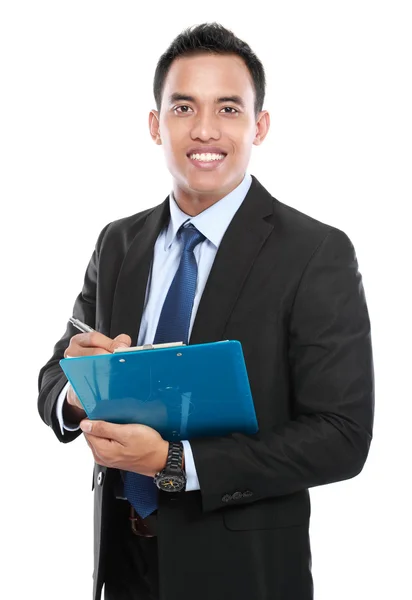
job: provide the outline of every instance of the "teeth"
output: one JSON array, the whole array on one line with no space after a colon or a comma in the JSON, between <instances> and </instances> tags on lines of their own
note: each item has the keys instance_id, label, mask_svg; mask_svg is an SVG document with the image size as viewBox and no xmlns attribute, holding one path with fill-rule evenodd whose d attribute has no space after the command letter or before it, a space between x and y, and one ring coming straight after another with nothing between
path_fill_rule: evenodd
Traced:
<instances>
[{"instance_id":1,"label":"teeth","mask_svg":"<svg viewBox=\"0 0 412 600\"><path fill-rule=\"evenodd\" d=\"M221 154L208 153L200 154L191 154L189 158L197 160L204 162L210 161L219 160L223 159L225 155Z\"/></svg>"}]
</instances>

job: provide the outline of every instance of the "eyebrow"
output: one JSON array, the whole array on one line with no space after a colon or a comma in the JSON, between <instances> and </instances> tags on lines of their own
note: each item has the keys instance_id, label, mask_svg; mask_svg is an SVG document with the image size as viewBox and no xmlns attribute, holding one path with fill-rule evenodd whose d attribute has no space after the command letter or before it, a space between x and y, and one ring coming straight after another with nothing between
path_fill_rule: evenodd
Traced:
<instances>
[{"instance_id":1,"label":"eyebrow","mask_svg":"<svg viewBox=\"0 0 412 600\"><path fill-rule=\"evenodd\" d=\"M226 96L220 97L215 99L215 103L218 104L229 102L235 103L244 108L245 106L243 99L238 95L234 95L230 96ZM180 101L186 101L195 103L196 101L194 97L192 96L180 93L173 93L169 98L169 104Z\"/></svg>"}]
</instances>

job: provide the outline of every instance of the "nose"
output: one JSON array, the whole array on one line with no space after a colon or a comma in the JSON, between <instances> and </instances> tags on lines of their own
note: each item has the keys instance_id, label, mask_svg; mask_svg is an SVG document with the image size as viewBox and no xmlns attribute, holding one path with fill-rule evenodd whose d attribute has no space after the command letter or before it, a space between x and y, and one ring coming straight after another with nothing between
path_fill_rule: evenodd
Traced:
<instances>
[{"instance_id":1,"label":"nose","mask_svg":"<svg viewBox=\"0 0 412 600\"><path fill-rule=\"evenodd\" d=\"M200 139L206 141L212 139L218 140L220 137L220 129L217 116L212 112L208 112L204 111L199 113L195 122L192 129L191 134L192 139Z\"/></svg>"}]
</instances>

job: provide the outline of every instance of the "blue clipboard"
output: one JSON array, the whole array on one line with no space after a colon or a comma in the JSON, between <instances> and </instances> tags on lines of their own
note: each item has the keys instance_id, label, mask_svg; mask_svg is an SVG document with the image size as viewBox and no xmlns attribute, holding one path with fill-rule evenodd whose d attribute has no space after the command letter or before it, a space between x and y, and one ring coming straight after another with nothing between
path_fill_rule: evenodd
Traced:
<instances>
[{"instance_id":1,"label":"blue clipboard","mask_svg":"<svg viewBox=\"0 0 412 600\"><path fill-rule=\"evenodd\" d=\"M60 360L60 365L82 404L88 417L93 420L103 420L115 423L141 423L156 429L167 442L198 437L225 435L235 432L254 434L259 430L241 344L237 339L210 343L116 352L112 354L67 358Z\"/></svg>"}]
</instances>

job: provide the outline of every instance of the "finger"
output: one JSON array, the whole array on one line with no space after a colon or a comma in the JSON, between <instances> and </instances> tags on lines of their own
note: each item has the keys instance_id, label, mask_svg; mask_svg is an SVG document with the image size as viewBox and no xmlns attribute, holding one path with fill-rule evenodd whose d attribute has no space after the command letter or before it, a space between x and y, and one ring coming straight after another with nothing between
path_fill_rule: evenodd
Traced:
<instances>
[{"instance_id":1,"label":"finger","mask_svg":"<svg viewBox=\"0 0 412 600\"><path fill-rule=\"evenodd\" d=\"M88 434L84 433L84 437L86 441L86 442L94 454L94 447ZM95 439L97 439L96 437Z\"/></svg>"},{"instance_id":2,"label":"finger","mask_svg":"<svg viewBox=\"0 0 412 600\"><path fill-rule=\"evenodd\" d=\"M100 457L98 457L94 447L91 441L87 435L85 434L84 433L84 437L92 453L94 460L100 464L99 461L100 461ZM97 439L96 437L95 439Z\"/></svg>"},{"instance_id":3,"label":"finger","mask_svg":"<svg viewBox=\"0 0 412 600\"><path fill-rule=\"evenodd\" d=\"M116 444L116 443L111 440L103 438L95 437L89 434L83 434L86 440L94 455L95 459L100 460L104 460L107 462Z\"/></svg>"},{"instance_id":4,"label":"finger","mask_svg":"<svg viewBox=\"0 0 412 600\"><path fill-rule=\"evenodd\" d=\"M111 467L115 467L118 462L119 450L121 447L116 441L92 436L88 434L83 434L92 452L93 457L96 463L103 466Z\"/></svg>"},{"instance_id":5,"label":"finger","mask_svg":"<svg viewBox=\"0 0 412 600\"><path fill-rule=\"evenodd\" d=\"M126 334L120 334L114 338L113 343L113 351L118 348L121 347L130 347L132 341L130 336Z\"/></svg>"},{"instance_id":6,"label":"finger","mask_svg":"<svg viewBox=\"0 0 412 600\"><path fill-rule=\"evenodd\" d=\"M109 354L111 353L100 348L88 348L80 346L75 344L70 344L66 349L64 353L64 358L72 358L82 356L92 356L104 354Z\"/></svg>"},{"instance_id":7,"label":"finger","mask_svg":"<svg viewBox=\"0 0 412 600\"><path fill-rule=\"evenodd\" d=\"M112 341L96 331L91 333L82 333L74 335L70 340L69 345L64 352L64 358L105 354L111 353L103 347L98 346L99 341L107 346L109 345L105 339ZM96 336L92 337L92 333L103 338L97 337Z\"/></svg>"},{"instance_id":8,"label":"finger","mask_svg":"<svg viewBox=\"0 0 412 600\"><path fill-rule=\"evenodd\" d=\"M74 335L71 339L69 345L64 352L64 358L83 356L92 356L112 353L117 347L129 347L131 343L131 338L126 334L121 334L113 340L98 332L88 332Z\"/></svg>"},{"instance_id":9,"label":"finger","mask_svg":"<svg viewBox=\"0 0 412 600\"><path fill-rule=\"evenodd\" d=\"M128 427L127 425L115 424L102 421L92 421L88 419L83 419L80 423L80 427L84 433L100 438L104 438L108 440L114 440L120 443L123 443L127 433L123 429Z\"/></svg>"},{"instance_id":10,"label":"finger","mask_svg":"<svg viewBox=\"0 0 412 600\"><path fill-rule=\"evenodd\" d=\"M71 339L69 344L64 353L64 358L79 356L89 356L113 353L116 348L126 347L130 347L131 343L131 339L129 335L125 334L119 334L116 338L112 339L99 332L88 332L74 335Z\"/></svg>"},{"instance_id":11,"label":"finger","mask_svg":"<svg viewBox=\"0 0 412 600\"><path fill-rule=\"evenodd\" d=\"M107 351L105 352L112 352L111 347L113 344L113 339L101 333L96 331L91 331L93 332L88 332L76 334L72 339L75 343L84 348L94 348Z\"/></svg>"}]
</instances>

